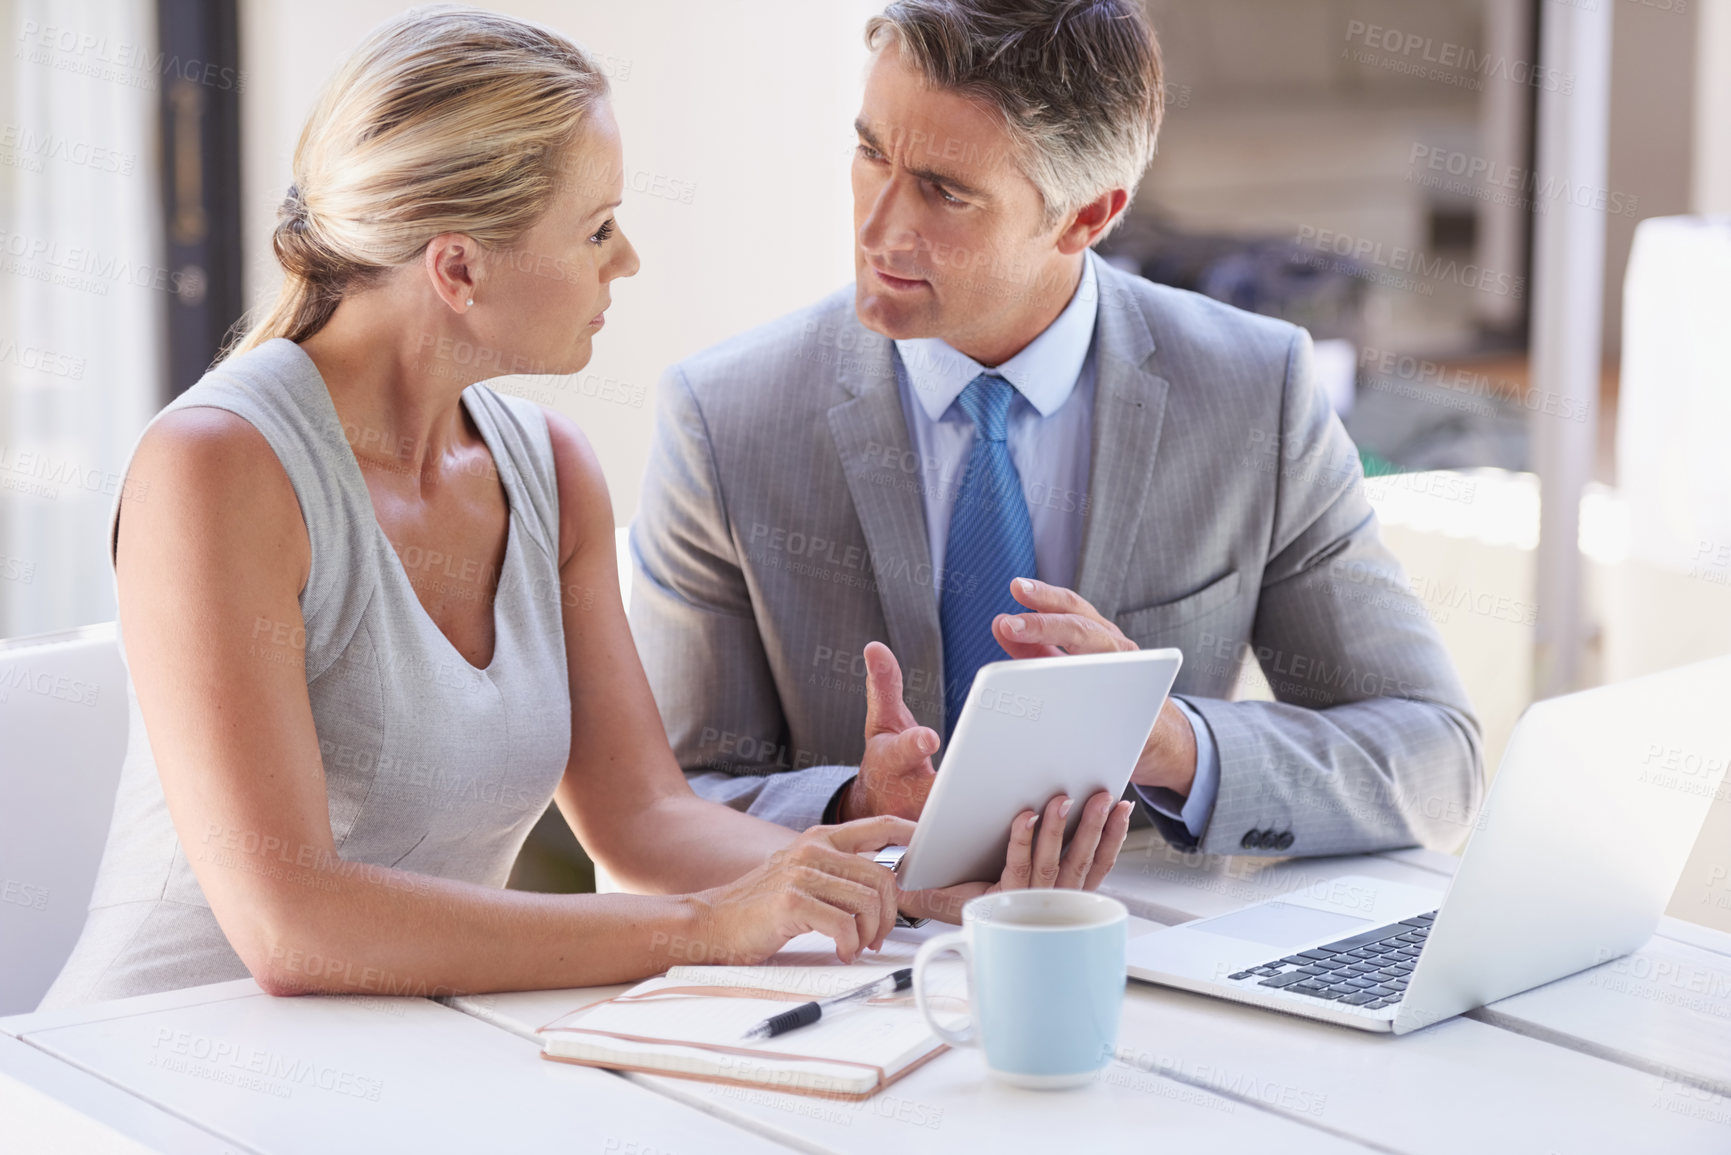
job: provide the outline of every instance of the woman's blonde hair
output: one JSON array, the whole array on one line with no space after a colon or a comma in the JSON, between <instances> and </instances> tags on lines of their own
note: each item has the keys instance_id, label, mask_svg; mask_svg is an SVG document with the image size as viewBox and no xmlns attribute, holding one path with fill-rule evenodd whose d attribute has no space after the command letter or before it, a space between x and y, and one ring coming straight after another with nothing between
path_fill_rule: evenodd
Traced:
<instances>
[{"instance_id":1,"label":"woman's blonde hair","mask_svg":"<svg viewBox=\"0 0 1731 1155\"><path fill-rule=\"evenodd\" d=\"M478 9L443 5L414 9L377 28L333 78L304 126L293 157L293 182L280 208L272 246L286 276L275 300L222 355L245 352L276 336L300 342L325 326L345 294L418 257L430 239L445 232L464 233L487 247L508 247L539 219L559 186L567 148L583 118L608 92L607 80L589 56L565 36L536 24Z\"/></svg>"}]
</instances>

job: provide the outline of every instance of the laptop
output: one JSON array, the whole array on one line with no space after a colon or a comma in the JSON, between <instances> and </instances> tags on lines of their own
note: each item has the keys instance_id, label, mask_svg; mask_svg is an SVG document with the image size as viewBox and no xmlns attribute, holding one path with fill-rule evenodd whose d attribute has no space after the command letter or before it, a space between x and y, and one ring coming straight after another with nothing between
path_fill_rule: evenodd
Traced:
<instances>
[{"instance_id":1,"label":"laptop","mask_svg":"<svg viewBox=\"0 0 1731 1155\"><path fill-rule=\"evenodd\" d=\"M1371 1031L1405 1033L1632 952L1652 937L1731 760L1731 656L1642 678L1534 703L1519 720L1451 883L1442 891L1349 874L1234 911L1141 936L1129 944L1130 977Z\"/></svg>"}]
</instances>

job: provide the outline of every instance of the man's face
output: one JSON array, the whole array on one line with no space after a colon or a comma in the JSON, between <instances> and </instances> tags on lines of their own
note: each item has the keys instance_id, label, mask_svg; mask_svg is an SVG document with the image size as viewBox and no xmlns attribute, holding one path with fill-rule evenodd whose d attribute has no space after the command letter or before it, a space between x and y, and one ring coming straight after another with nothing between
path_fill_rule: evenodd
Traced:
<instances>
[{"instance_id":1,"label":"man's face","mask_svg":"<svg viewBox=\"0 0 1731 1155\"><path fill-rule=\"evenodd\" d=\"M989 365L1015 353L1055 316L1074 288L1079 258L1056 249L1060 225L1045 226L1041 194L1016 163L1008 133L991 113L969 98L928 86L918 72L904 65L894 43L882 50L871 66L856 128L860 141L851 167L856 247L856 310L863 325L894 339L937 337Z\"/></svg>"}]
</instances>

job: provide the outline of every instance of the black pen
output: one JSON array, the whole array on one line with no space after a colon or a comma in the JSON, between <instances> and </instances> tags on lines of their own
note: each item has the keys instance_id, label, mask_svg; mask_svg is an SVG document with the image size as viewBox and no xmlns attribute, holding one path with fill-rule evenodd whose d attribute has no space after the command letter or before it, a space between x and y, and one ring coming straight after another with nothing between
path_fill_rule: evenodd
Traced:
<instances>
[{"instance_id":1,"label":"black pen","mask_svg":"<svg viewBox=\"0 0 1731 1155\"><path fill-rule=\"evenodd\" d=\"M787 1011L764 1020L745 1034L745 1040L772 1038L787 1032L819 1021L826 1010L847 1003L862 1001L881 995L908 989L912 984L912 968L902 968L853 990L827 999L808 1002Z\"/></svg>"}]
</instances>

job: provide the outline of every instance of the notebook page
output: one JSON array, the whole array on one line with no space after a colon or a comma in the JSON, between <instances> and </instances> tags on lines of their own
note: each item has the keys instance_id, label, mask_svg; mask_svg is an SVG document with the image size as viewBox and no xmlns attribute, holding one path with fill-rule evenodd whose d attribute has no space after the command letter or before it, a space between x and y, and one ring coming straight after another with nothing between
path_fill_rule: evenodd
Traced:
<instances>
[{"instance_id":1,"label":"notebook page","mask_svg":"<svg viewBox=\"0 0 1731 1155\"><path fill-rule=\"evenodd\" d=\"M939 1046L907 991L835 1010L815 1024L773 1039L747 1043L743 1037L752 1026L795 1003L753 998L686 996L603 1004L572 1013L543 1029L547 1051L554 1056L813 1090L864 1091L877 1084L877 1071L852 1064L867 1063L891 1076ZM673 987L710 986L784 990L813 999L852 989L897 968L893 964L816 967L683 967L633 988L631 997ZM932 988L941 1009L962 1009L962 999L942 999L943 994L960 994L966 982L959 963L952 960L931 968ZM679 1044L700 1043L752 1051L742 1056ZM637 1037L620 1040L594 1031Z\"/></svg>"},{"instance_id":2,"label":"notebook page","mask_svg":"<svg viewBox=\"0 0 1731 1155\"><path fill-rule=\"evenodd\" d=\"M681 966L672 968L664 976L675 985L746 988L778 991L801 996L809 1000L819 1000L836 996L890 975L900 967L892 963L874 966L859 964L852 966L786 966L771 964L756 966Z\"/></svg>"},{"instance_id":3,"label":"notebook page","mask_svg":"<svg viewBox=\"0 0 1731 1155\"><path fill-rule=\"evenodd\" d=\"M834 941L820 932L808 932L792 939L765 965L770 966L847 968L886 965L889 970L910 966L920 945L933 935L957 929L950 925L929 924L922 928L896 928L887 936L881 949L875 952L863 952L855 964L844 964L836 957Z\"/></svg>"},{"instance_id":4,"label":"notebook page","mask_svg":"<svg viewBox=\"0 0 1731 1155\"><path fill-rule=\"evenodd\" d=\"M863 1090L877 1084L877 1072L857 1063L883 1069L886 1078L934 1048L935 1040L912 1005L860 1006L838 1010L817 1023L774 1039L746 1042L743 1035L764 1018L792 1004L762 999L671 995L667 999L601 1004L566 1017L544 1029L549 1054L788 1086ZM664 978L640 985L633 993L693 984ZM701 1043L750 1051L749 1055L712 1051L680 1043ZM626 1040L589 1032L608 1032L636 1037Z\"/></svg>"}]
</instances>

